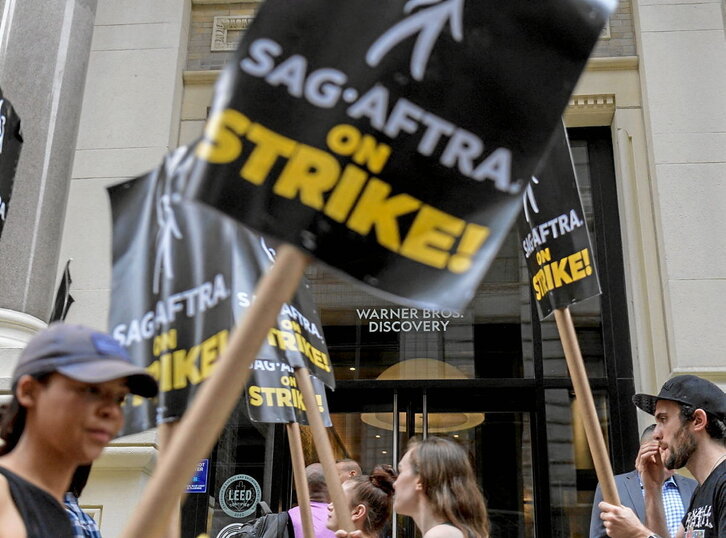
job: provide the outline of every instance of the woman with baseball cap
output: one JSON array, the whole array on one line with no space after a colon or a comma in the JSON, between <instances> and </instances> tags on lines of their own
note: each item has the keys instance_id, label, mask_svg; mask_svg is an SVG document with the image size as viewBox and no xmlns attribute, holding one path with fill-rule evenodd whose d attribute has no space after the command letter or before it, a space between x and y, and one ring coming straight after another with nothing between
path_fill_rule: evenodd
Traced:
<instances>
[{"instance_id":1,"label":"woman with baseball cap","mask_svg":"<svg viewBox=\"0 0 726 538\"><path fill-rule=\"evenodd\" d=\"M0 419L0 438L6 443L0 450L0 537L57 538L73 537L71 527L62 504L63 496L78 465L90 463L100 455L104 447L117 435L123 424L122 404L128 394L154 398L158 390L156 382L144 369L133 364L124 349L109 335L80 326L57 323L36 335L22 352L13 375L13 398Z\"/></svg>"}]
</instances>

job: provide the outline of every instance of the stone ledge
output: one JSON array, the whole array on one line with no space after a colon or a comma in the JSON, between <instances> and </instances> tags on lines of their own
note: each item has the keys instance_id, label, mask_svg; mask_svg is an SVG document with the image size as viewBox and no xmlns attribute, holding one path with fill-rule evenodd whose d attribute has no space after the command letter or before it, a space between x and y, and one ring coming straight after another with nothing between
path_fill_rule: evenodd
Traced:
<instances>
[{"instance_id":1,"label":"stone ledge","mask_svg":"<svg viewBox=\"0 0 726 538\"><path fill-rule=\"evenodd\" d=\"M0 308L0 393L9 393L11 388L11 378L17 358L28 342L35 334L48 326L45 322L29 314L9 309Z\"/></svg>"},{"instance_id":2,"label":"stone ledge","mask_svg":"<svg viewBox=\"0 0 726 538\"><path fill-rule=\"evenodd\" d=\"M707 379L722 387L726 386L726 367L713 367L709 368L703 367L680 367L678 368L673 368L672 372L672 376L688 374L693 375Z\"/></svg>"},{"instance_id":3,"label":"stone ledge","mask_svg":"<svg viewBox=\"0 0 726 538\"><path fill-rule=\"evenodd\" d=\"M23 348L32 337L39 331L47 327L47 323L29 314L8 309L0 308L0 347Z\"/></svg>"},{"instance_id":4,"label":"stone ledge","mask_svg":"<svg viewBox=\"0 0 726 538\"><path fill-rule=\"evenodd\" d=\"M94 471L127 470L138 470L150 474L155 467L157 459L158 452L154 444L146 444L145 445L123 446L110 446L105 449L100 457L94 462L93 467Z\"/></svg>"},{"instance_id":5,"label":"stone ledge","mask_svg":"<svg viewBox=\"0 0 726 538\"><path fill-rule=\"evenodd\" d=\"M183 81L185 85L210 85L215 83L222 70L198 70L192 71L188 70L183 72Z\"/></svg>"},{"instance_id":6,"label":"stone ledge","mask_svg":"<svg viewBox=\"0 0 726 538\"><path fill-rule=\"evenodd\" d=\"M614 114L616 108L615 95L611 94L596 94L594 95L573 95L570 100L564 114L566 125L570 127L597 126L607 126L611 125Z\"/></svg>"},{"instance_id":7,"label":"stone ledge","mask_svg":"<svg viewBox=\"0 0 726 538\"><path fill-rule=\"evenodd\" d=\"M622 56L620 57L593 57L589 59L585 67L585 71L609 71L632 70L637 70L639 65L639 56Z\"/></svg>"}]
</instances>

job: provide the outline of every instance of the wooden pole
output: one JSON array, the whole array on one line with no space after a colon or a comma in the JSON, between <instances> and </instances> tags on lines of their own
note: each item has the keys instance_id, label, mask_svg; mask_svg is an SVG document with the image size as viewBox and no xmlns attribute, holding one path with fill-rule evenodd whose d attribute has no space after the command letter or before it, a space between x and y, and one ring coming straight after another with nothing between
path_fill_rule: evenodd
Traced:
<instances>
[{"instance_id":1,"label":"wooden pole","mask_svg":"<svg viewBox=\"0 0 726 538\"><path fill-rule=\"evenodd\" d=\"M309 492L306 475L303 451L299 423L289 423L286 425L294 475L294 479L297 495L298 505L300 509L304 538L315 538Z\"/></svg>"},{"instance_id":2,"label":"wooden pole","mask_svg":"<svg viewBox=\"0 0 726 538\"><path fill-rule=\"evenodd\" d=\"M355 530L351 517L351 512L340 482L330 441L325 428L311 381L309 372L307 368L295 368L295 376L298 387L302 394L309 424L311 428L314 442L323 470L330 497L334 507L339 525L342 529L350 532Z\"/></svg>"},{"instance_id":3,"label":"wooden pole","mask_svg":"<svg viewBox=\"0 0 726 538\"><path fill-rule=\"evenodd\" d=\"M249 377L250 367L270 329L274 326L282 305L294 296L309 259L292 246L285 244L280 247L276 262L259 282L255 291L256 299L250 306L243 320L232 333L227 347L218 360L211 376L202 384L197 395L183 417L171 441L168 451L158 464L131 520L121 534L121 538L160 538L167 527L175 503L183 493L194 473L197 463L209 454L240 397Z\"/></svg>"},{"instance_id":4,"label":"wooden pole","mask_svg":"<svg viewBox=\"0 0 726 538\"><path fill-rule=\"evenodd\" d=\"M583 418L586 435L603 495L603 499L610 504L621 505L607 451L597 415L593 397L578 342L573 322L569 309L565 307L554 311L556 322L574 389L579 411Z\"/></svg>"},{"instance_id":5,"label":"wooden pole","mask_svg":"<svg viewBox=\"0 0 726 538\"><path fill-rule=\"evenodd\" d=\"M164 458L168 449L175 431L179 424L179 421L162 423L158 427L159 449L159 460ZM163 538L180 538L181 534L181 509L182 497L180 496L175 504L173 508L168 527Z\"/></svg>"}]
</instances>

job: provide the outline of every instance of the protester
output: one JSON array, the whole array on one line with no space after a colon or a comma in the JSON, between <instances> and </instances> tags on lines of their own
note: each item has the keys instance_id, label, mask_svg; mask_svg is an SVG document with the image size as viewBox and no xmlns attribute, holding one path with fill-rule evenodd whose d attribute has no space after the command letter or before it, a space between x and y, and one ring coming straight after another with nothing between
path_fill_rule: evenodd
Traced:
<instances>
[{"instance_id":1,"label":"protester","mask_svg":"<svg viewBox=\"0 0 726 538\"><path fill-rule=\"evenodd\" d=\"M88 480L91 469L91 464L78 466L73 475L70 486L64 497L64 504L71 523L74 538L101 538L100 530L95 520L81 509L78 500Z\"/></svg>"},{"instance_id":2,"label":"protester","mask_svg":"<svg viewBox=\"0 0 726 538\"><path fill-rule=\"evenodd\" d=\"M668 537L661 491L665 475L664 467L671 470L686 467L699 483L684 517L678 535L688 538L723 538L726 534L726 394L713 383L692 375L680 375L666 382L658 395L636 394L632 399L637 407L657 418L652 442L640 453L638 464L642 472L646 511L646 525L641 523L630 508L600 502L601 516L608 535L615 538L632 538L656 536Z\"/></svg>"},{"instance_id":3,"label":"protester","mask_svg":"<svg viewBox=\"0 0 726 538\"><path fill-rule=\"evenodd\" d=\"M336 461L336 468L337 468L341 484L348 480L361 475L362 471L360 466L357 461L349 458L345 458Z\"/></svg>"},{"instance_id":4,"label":"protester","mask_svg":"<svg viewBox=\"0 0 726 538\"><path fill-rule=\"evenodd\" d=\"M467 453L461 445L450 439L442 437L429 437L424 440L412 440L399 464L398 476L394 484L394 510L399 514L411 516L424 538L489 538L489 523L486 505L478 486Z\"/></svg>"},{"instance_id":5,"label":"protester","mask_svg":"<svg viewBox=\"0 0 726 538\"><path fill-rule=\"evenodd\" d=\"M313 526L316 538L332 538L336 535L327 528L328 511L327 506L330 501L328 489L326 484L322 466L319 462L307 466L305 470L310 499L310 505L312 514ZM295 507L287 511L293 524L295 538L304 538L300 509L299 507Z\"/></svg>"},{"instance_id":6,"label":"protester","mask_svg":"<svg viewBox=\"0 0 726 538\"><path fill-rule=\"evenodd\" d=\"M349 536L353 538L377 538L385 527L390 517L392 505L393 489L393 484L396 474L392 467L387 465L380 465L375 468L369 476L357 476L343 483L343 490L350 507L351 518L356 530L355 532L347 533L343 531L335 534L338 536ZM327 529L336 530L340 528L333 504L331 502L328 506L328 516Z\"/></svg>"},{"instance_id":7,"label":"protester","mask_svg":"<svg viewBox=\"0 0 726 538\"><path fill-rule=\"evenodd\" d=\"M62 501L77 466L92 462L119 431L123 423L122 403L128 393L149 397L155 396L158 389L155 380L141 368L133 365L123 348L110 336L84 327L57 323L35 336L21 353L12 378L13 399L3 414L0 426L0 437L5 443L0 452L0 530L1 536L36 538L73 538L71 524Z\"/></svg>"},{"instance_id":8,"label":"protester","mask_svg":"<svg viewBox=\"0 0 726 538\"><path fill-rule=\"evenodd\" d=\"M695 480L676 474L674 470L664 469L666 479L662 486L662 496L668 530L674 537L697 484ZM652 424L643 431L640 441L640 448L636 461L636 469L627 473L615 475L615 483L621 504L632 509L641 522L645 522L645 508L642 482L640 476L642 471L639 467L639 459L642 452L647 449L653 439L653 435L656 425ZM590 538L602 538L607 535L601 519L598 505L603 499L599 483L596 490L592 509L590 531Z\"/></svg>"}]
</instances>

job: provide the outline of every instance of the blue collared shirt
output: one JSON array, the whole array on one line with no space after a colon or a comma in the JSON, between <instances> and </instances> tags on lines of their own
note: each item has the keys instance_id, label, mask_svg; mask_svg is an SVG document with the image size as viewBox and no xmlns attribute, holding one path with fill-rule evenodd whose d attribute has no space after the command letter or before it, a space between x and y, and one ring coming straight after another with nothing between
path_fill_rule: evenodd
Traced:
<instances>
[{"instance_id":1,"label":"blue collared shirt","mask_svg":"<svg viewBox=\"0 0 726 538\"><path fill-rule=\"evenodd\" d=\"M662 487L662 496L667 528L671 536L676 536L678 530L685 512L678 486L672 475L668 480L665 481ZM644 489L641 481L641 491L644 496Z\"/></svg>"},{"instance_id":2,"label":"blue collared shirt","mask_svg":"<svg viewBox=\"0 0 726 538\"><path fill-rule=\"evenodd\" d=\"M102 538L99 527L93 518L84 512L80 507L77 499L73 493L67 492L64 497L64 503L73 531L74 538Z\"/></svg>"}]
</instances>

